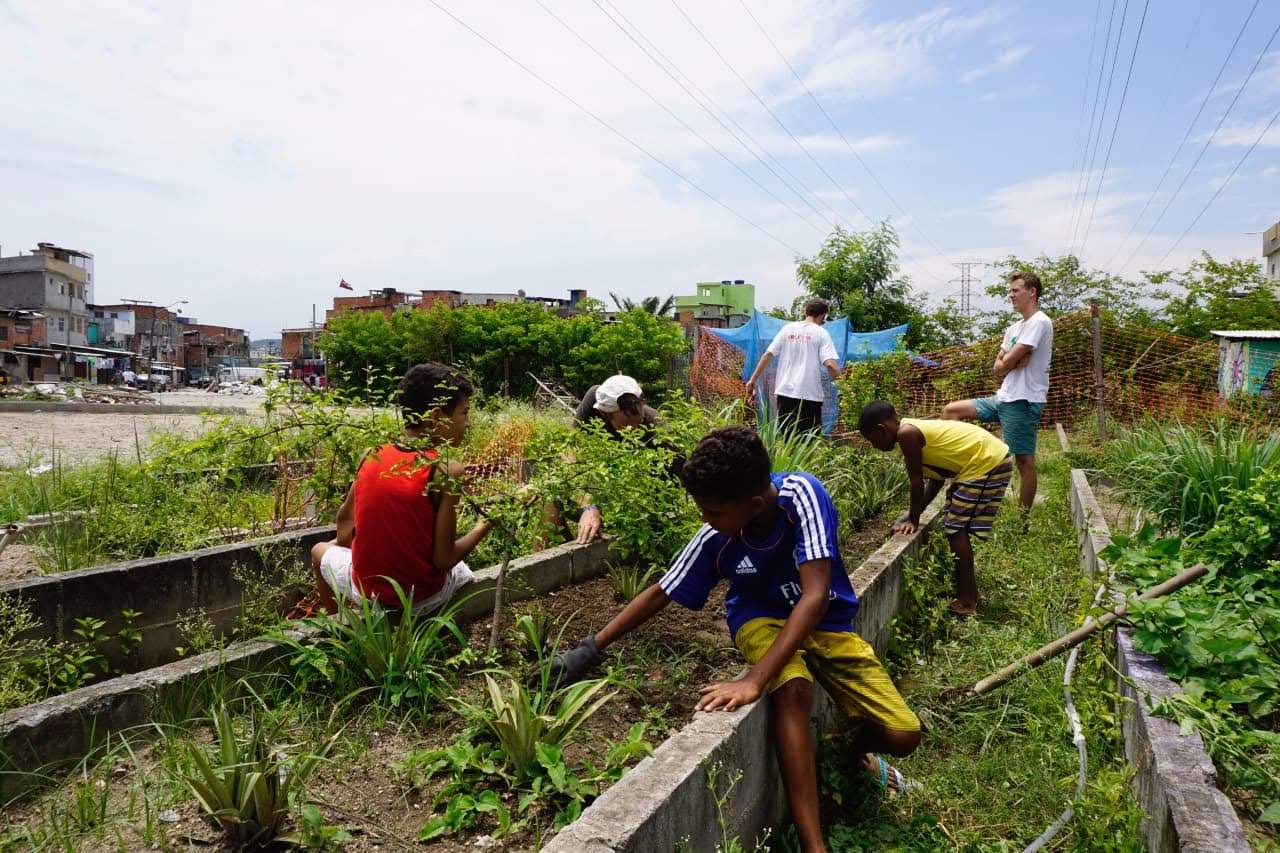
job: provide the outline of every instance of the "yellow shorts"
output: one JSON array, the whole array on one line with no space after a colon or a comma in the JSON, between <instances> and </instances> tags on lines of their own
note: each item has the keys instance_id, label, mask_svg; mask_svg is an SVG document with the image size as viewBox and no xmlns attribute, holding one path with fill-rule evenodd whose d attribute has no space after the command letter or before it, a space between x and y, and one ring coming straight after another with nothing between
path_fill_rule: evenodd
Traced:
<instances>
[{"instance_id":1,"label":"yellow shorts","mask_svg":"<svg viewBox=\"0 0 1280 853\"><path fill-rule=\"evenodd\" d=\"M792 679L817 680L847 716L872 722L894 731L920 731L919 720L906 704L869 644L854 632L834 632L815 630L767 688L771 693ZM750 664L754 665L765 655L780 633L785 620L772 618L755 618L742 625L734 638L735 643Z\"/></svg>"}]
</instances>

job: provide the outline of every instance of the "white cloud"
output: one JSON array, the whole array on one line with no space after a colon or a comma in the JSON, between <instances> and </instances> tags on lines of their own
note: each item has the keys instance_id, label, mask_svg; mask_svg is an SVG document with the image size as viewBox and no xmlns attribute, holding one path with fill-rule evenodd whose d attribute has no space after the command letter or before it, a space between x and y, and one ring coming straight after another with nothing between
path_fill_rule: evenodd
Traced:
<instances>
[{"instance_id":1,"label":"white cloud","mask_svg":"<svg viewBox=\"0 0 1280 853\"><path fill-rule=\"evenodd\" d=\"M119 2L106 10L62 0L17 0L0 6L0 103L7 122L0 169L0 241L8 252L48 239L96 253L99 300L190 298L191 312L203 321L247 325L255 336L309 320L312 302L324 308L341 276L362 287L505 289L563 293L573 285L634 296L688 292L697 279L750 278L758 283L761 304L787 303L794 294L793 253L681 183L667 171L493 51L429 4L394 0L357 10L332 0L297 9L234 0L214 6ZM827 226L790 194L587 0L562 0L553 10L636 80L814 223L807 225L745 180L533 4L440 2L589 109L787 244L808 254ZM968 15L940 9L901 19L832 0L767 5L749 0L759 18L864 156L903 149L909 137L898 129L845 125L838 99L899 92L937 79L942 60L997 19L991 12ZM690 0L682 5L745 77L776 109L861 202L864 196L844 143L796 92L794 79L735 0ZM672 9L633 0L612 0L709 98L815 188L831 189L696 34Z\"/></svg>"},{"instance_id":2,"label":"white cloud","mask_svg":"<svg viewBox=\"0 0 1280 853\"><path fill-rule=\"evenodd\" d=\"M949 41L981 31L999 20L1000 14L994 10L986 10L970 15L957 14L944 7L924 12L911 18L872 25L855 23L842 29L840 35L827 47L817 51L817 59L805 75L806 83L811 90L827 92L842 98L869 97L900 90L903 86L934 78L937 74L943 46Z\"/></svg>"},{"instance_id":3,"label":"white cloud","mask_svg":"<svg viewBox=\"0 0 1280 853\"><path fill-rule=\"evenodd\" d=\"M1212 141L1215 147L1250 146L1257 142L1259 148L1280 147L1280 122L1276 122L1264 134L1264 130L1267 126L1267 120L1257 120L1259 121L1224 125L1218 132Z\"/></svg>"},{"instance_id":4,"label":"white cloud","mask_svg":"<svg viewBox=\"0 0 1280 853\"><path fill-rule=\"evenodd\" d=\"M1280 174L1280 166L1274 165L1275 164L1265 167L1259 174L1259 177L1266 178L1270 178Z\"/></svg>"},{"instance_id":5,"label":"white cloud","mask_svg":"<svg viewBox=\"0 0 1280 853\"><path fill-rule=\"evenodd\" d=\"M967 85L985 77L1011 69L1020 63L1030 52L1030 47L1024 46L1019 46L1006 49L992 62L978 66L961 75L961 82Z\"/></svg>"}]
</instances>

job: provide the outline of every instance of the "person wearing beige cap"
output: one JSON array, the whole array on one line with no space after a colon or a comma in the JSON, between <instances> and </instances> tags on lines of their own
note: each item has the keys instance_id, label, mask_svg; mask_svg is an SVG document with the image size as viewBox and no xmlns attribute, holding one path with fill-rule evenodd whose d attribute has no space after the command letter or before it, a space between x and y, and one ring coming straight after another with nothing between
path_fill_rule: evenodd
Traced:
<instances>
[{"instance_id":1,"label":"person wearing beige cap","mask_svg":"<svg viewBox=\"0 0 1280 853\"><path fill-rule=\"evenodd\" d=\"M576 425L582 426L595 421L600 421L611 436L618 436L623 429L643 428L651 434L659 419L658 412L645 402L641 387L635 379L623 374L617 374L587 390L575 414ZM599 507L592 502L590 496L582 496L577 542L583 544L598 538L603 532L603 521Z\"/></svg>"}]
</instances>

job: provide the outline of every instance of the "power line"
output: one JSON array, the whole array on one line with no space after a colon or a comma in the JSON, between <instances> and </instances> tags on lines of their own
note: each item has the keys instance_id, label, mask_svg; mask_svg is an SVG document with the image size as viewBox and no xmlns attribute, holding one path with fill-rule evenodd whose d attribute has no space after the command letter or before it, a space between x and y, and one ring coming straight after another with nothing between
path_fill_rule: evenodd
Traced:
<instances>
[{"instance_id":1,"label":"power line","mask_svg":"<svg viewBox=\"0 0 1280 853\"><path fill-rule=\"evenodd\" d=\"M833 227L837 227L837 221L818 210L815 205L781 175L742 138L744 136L751 140L764 155L771 160L796 183L830 210L838 219L840 214L828 205L810 188L775 158L722 108L690 79L622 13L606 1L612 11L605 9L600 0L591 0L601 13L631 41L661 70L750 154L816 214ZM742 135L730 128L711 108L708 103L717 107ZM615 14L633 30L634 34L613 17ZM652 48L652 52L637 40L637 35ZM686 78L688 85L680 80L677 74ZM698 91L696 96L689 86Z\"/></svg>"},{"instance_id":2,"label":"power line","mask_svg":"<svg viewBox=\"0 0 1280 853\"><path fill-rule=\"evenodd\" d=\"M1102 58L1090 113L1090 123L1085 139L1085 145L1082 157L1076 191L1068 226L1067 243L1068 251L1074 244L1074 238L1079 215L1082 211L1082 201L1088 173L1086 168L1095 128L1095 123L1102 86L1102 79L1106 75L1107 55L1110 48L1110 38L1114 22L1114 16L1117 0L1112 0L1107 29L1105 37Z\"/></svg>"},{"instance_id":3,"label":"power line","mask_svg":"<svg viewBox=\"0 0 1280 853\"><path fill-rule=\"evenodd\" d=\"M1196 216L1164 255L1156 266L1161 267L1170 255L1195 226L1203 215L1216 200L1257 146L1280 118L1280 110L1278 110L1233 168L1230 173L1201 209Z\"/></svg>"},{"instance_id":4,"label":"power line","mask_svg":"<svg viewBox=\"0 0 1280 853\"><path fill-rule=\"evenodd\" d=\"M986 262L968 261L955 264L961 271L960 279L952 279L949 283L958 281L960 297L960 312L967 318L972 318L972 288L976 280L972 274L972 268L977 267L986 267Z\"/></svg>"},{"instance_id":5,"label":"power line","mask_svg":"<svg viewBox=\"0 0 1280 853\"><path fill-rule=\"evenodd\" d=\"M436 8L515 65L634 148L670 172L682 181L713 202L797 256L801 254L798 250L716 197L659 157L651 152L529 67L453 13L436 0L427 0Z\"/></svg>"},{"instance_id":6,"label":"power line","mask_svg":"<svg viewBox=\"0 0 1280 853\"><path fill-rule=\"evenodd\" d=\"M1135 40L1125 81L1108 145L1107 151L1098 184L1091 207L1079 253L1083 254L1088 240L1098 201L1107 171L1119 123L1122 116L1137 54L1141 40L1150 0L1145 0L1143 10Z\"/></svg>"},{"instance_id":7,"label":"power line","mask_svg":"<svg viewBox=\"0 0 1280 853\"><path fill-rule=\"evenodd\" d=\"M630 75L615 63L540 0L534 0L539 7L569 32L598 57L673 119L709 147L730 165L807 225L822 233L826 232L807 218L763 184L650 92Z\"/></svg>"},{"instance_id":8,"label":"power line","mask_svg":"<svg viewBox=\"0 0 1280 853\"><path fill-rule=\"evenodd\" d=\"M947 255L924 232L917 223L897 201L857 151L804 81L795 68L748 6L746 0L739 0L740 4L787 67L808 96L832 128L838 134L848 150L898 211L909 220L918 233L941 257Z\"/></svg>"},{"instance_id":9,"label":"power line","mask_svg":"<svg viewBox=\"0 0 1280 853\"><path fill-rule=\"evenodd\" d=\"M1088 96L1089 82L1092 77L1093 62L1096 51L1096 39L1100 18L1101 0L1095 0L1095 16L1091 41L1091 49L1086 65L1086 75L1082 92L1080 115L1078 121L1075 139L1072 146L1073 160L1068 174L1075 172L1077 168L1077 160L1082 169L1084 158L1081 151L1082 133L1084 129L1084 118L1086 106L1089 101ZM1067 247L1065 240L1069 237L1070 219L1068 225L1068 234L1064 236L1064 242L1061 253L1065 254ZM1079 193L1079 178L1076 192Z\"/></svg>"},{"instance_id":10,"label":"power line","mask_svg":"<svg viewBox=\"0 0 1280 853\"><path fill-rule=\"evenodd\" d=\"M1175 65L1175 74L1168 84L1162 87L1163 93L1161 100L1155 111L1155 115L1163 115L1170 95L1187 64L1184 60L1203 16L1205 0L1200 0L1197 11ZM1123 245L1134 232L1149 208L1151 203L1157 194L1182 148L1200 114L1199 111L1170 160L1157 184L1156 188L1148 197L1134 224L1126 234L1102 268L1109 269L1122 250ZM1136 149L1144 152L1158 122L1153 121L1147 125L1146 131ZM1205 99L1201 103L1200 111L1207 102L1208 92ZM1216 88L1216 79L1209 92Z\"/></svg>"},{"instance_id":11,"label":"power line","mask_svg":"<svg viewBox=\"0 0 1280 853\"><path fill-rule=\"evenodd\" d=\"M715 54L795 144L831 183L835 188L839 190L856 210L871 223L876 222L826 169L760 96L683 9L676 0L671 0L672 5Z\"/></svg>"},{"instance_id":12,"label":"power line","mask_svg":"<svg viewBox=\"0 0 1280 853\"><path fill-rule=\"evenodd\" d=\"M1072 239L1073 253L1078 255L1079 243L1085 208L1089 194L1089 188L1092 181L1094 166L1098 152L1101 147L1101 140L1109 107L1111 92L1114 84L1119 52L1127 19L1127 12L1130 0L1125 0L1114 50L1112 54L1111 69L1109 73L1096 135L1086 174L1085 188L1076 222L1076 228Z\"/></svg>"},{"instance_id":13,"label":"power line","mask_svg":"<svg viewBox=\"0 0 1280 853\"><path fill-rule=\"evenodd\" d=\"M1279 24L1258 57L1245 80L1240 87L1192 164L1164 205L1156 219L1120 269L1122 273L1132 262L1163 219L1203 157L1223 123L1230 113L1244 88L1250 80L1280 29ZM1228 56L1229 60L1261 0L1256 0ZM1201 111L1217 87L1217 83L1226 67L1225 61L1201 106ZM1189 136L1195 119L1183 139L1183 145ZM1196 120L1201 114L1198 110Z\"/></svg>"}]
</instances>

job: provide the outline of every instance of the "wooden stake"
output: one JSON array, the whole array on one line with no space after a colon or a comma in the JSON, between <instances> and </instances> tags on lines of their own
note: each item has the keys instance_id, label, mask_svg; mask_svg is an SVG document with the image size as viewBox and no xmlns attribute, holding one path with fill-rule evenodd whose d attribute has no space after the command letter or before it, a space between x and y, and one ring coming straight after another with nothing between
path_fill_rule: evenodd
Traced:
<instances>
[{"instance_id":1,"label":"wooden stake","mask_svg":"<svg viewBox=\"0 0 1280 853\"><path fill-rule=\"evenodd\" d=\"M1095 298L1090 301L1092 350L1094 371L1098 434L1100 441L1106 441L1105 396L1105 384L1103 374L1103 365L1101 339L1100 309L1098 300Z\"/></svg>"},{"instance_id":2,"label":"wooden stake","mask_svg":"<svg viewBox=\"0 0 1280 853\"><path fill-rule=\"evenodd\" d=\"M504 580L511 558L508 552L504 557L499 569L499 573L495 584L494 605L488 652L491 657L496 651L503 605Z\"/></svg>"},{"instance_id":3,"label":"wooden stake","mask_svg":"<svg viewBox=\"0 0 1280 853\"><path fill-rule=\"evenodd\" d=\"M1043 646L1015 662L979 681L962 693L965 698L980 696L992 691L1028 670L1035 668L1080 644L1096 632L1127 616L1129 602L1127 601L1096 620L1087 620L1084 625ZM1204 564L1198 564L1137 596L1137 601L1147 601L1162 597L1176 591L1205 576L1208 570Z\"/></svg>"}]
</instances>

